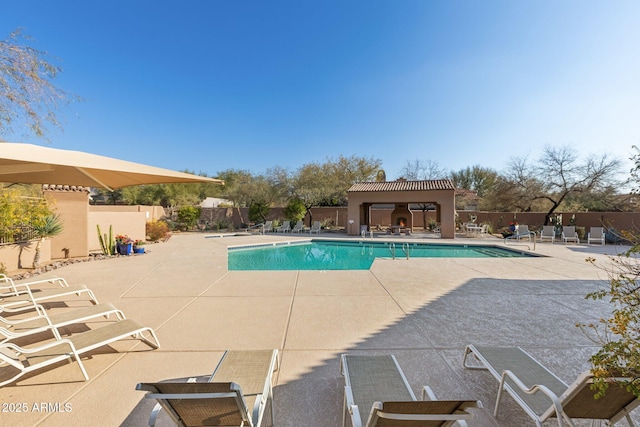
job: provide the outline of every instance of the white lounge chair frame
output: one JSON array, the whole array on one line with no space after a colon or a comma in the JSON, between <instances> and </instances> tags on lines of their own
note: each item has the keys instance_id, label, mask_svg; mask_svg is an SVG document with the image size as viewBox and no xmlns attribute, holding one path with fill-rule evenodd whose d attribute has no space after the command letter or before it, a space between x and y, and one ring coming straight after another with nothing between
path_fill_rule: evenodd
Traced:
<instances>
[{"instance_id":1,"label":"white lounge chair frame","mask_svg":"<svg viewBox=\"0 0 640 427\"><path fill-rule=\"evenodd\" d=\"M274 425L273 390L272 375L279 368L278 351L273 350L226 351L213 373L206 382L197 383L195 377L187 382L139 383L135 390L148 391L144 398L155 399L159 402L152 411L149 422L153 427L162 408L178 426L202 425L203 419L207 419L210 426L223 425L227 426L235 420L238 426L260 427L268 401L270 402L271 416L271 424ZM225 417L225 424L215 424L215 418ZM189 418L193 408L193 423ZM234 377L238 382L228 380ZM203 398L209 401L200 403Z\"/></svg>"},{"instance_id":2,"label":"white lounge chair frame","mask_svg":"<svg viewBox=\"0 0 640 427\"><path fill-rule=\"evenodd\" d=\"M98 304L98 300L90 289L83 285L78 285L74 286L71 286L33 291L29 286L25 286L25 290L20 290L19 295L6 296L0 297L0 305L4 308L23 308L27 309L32 307L36 304L48 300L73 295L87 294L93 304Z\"/></svg>"},{"instance_id":3,"label":"white lounge chair frame","mask_svg":"<svg viewBox=\"0 0 640 427\"><path fill-rule=\"evenodd\" d=\"M58 277L28 282L17 283L12 279L4 274L0 274L0 297L20 295L27 292L27 289L41 289L44 284L58 285L60 287L65 288L69 286L64 278Z\"/></svg>"},{"instance_id":4,"label":"white lounge chair frame","mask_svg":"<svg viewBox=\"0 0 640 427\"><path fill-rule=\"evenodd\" d=\"M525 411L535 422L538 427L542 427L542 423L556 417L559 427L569 426L575 427L572 419L606 420L610 426L625 418L631 427L635 427L629 413L640 404L640 400L622 387L610 386L604 397L597 399L593 398L595 392L590 389L593 377L590 371L584 372L569 386L527 353L519 347L479 347L467 345L463 361L464 368L473 369L488 370L495 379L499 381L499 385L494 414L497 417L502 395L505 390ZM608 407L606 418L602 416L602 409L607 406L607 392L610 398L622 398L625 403L620 407ZM594 400L589 406L588 413L579 405L586 397ZM471 354L481 365L471 364L467 361ZM619 378L612 381L624 380Z\"/></svg>"},{"instance_id":5,"label":"white lounge chair frame","mask_svg":"<svg viewBox=\"0 0 640 427\"><path fill-rule=\"evenodd\" d=\"M541 231L540 232L539 241L542 242L546 240L550 240L552 244L554 243L555 239L555 226L551 225L544 225Z\"/></svg>"},{"instance_id":6,"label":"white lounge chair frame","mask_svg":"<svg viewBox=\"0 0 640 427\"><path fill-rule=\"evenodd\" d=\"M85 379L90 379L81 360L80 355L109 344L130 337L141 340L154 349L159 347L159 342L153 330L149 327L145 327L130 319L126 319L102 327L75 334L63 339L49 342L33 348L24 348L9 342L0 344L0 366L11 366L18 370L17 374L10 378L0 382L0 387L13 382L28 373L69 359L75 359L79 366ZM145 333L150 334L151 338L146 338ZM58 348L57 353L51 350Z\"/></svg>"},{"instance_id":7,"label":"white lounge chair frame","mask_svg":"<svg viewBox=\"0 0 640 427\"><path fill-rule=\"evenodd\" d=\"M483 407L481 402L472 400L437 400L432 390L427 385L422 388L422 400L418 402L409 384L394 355L364 356L342 354L340 370L345 379L345 388L342 426L346 425L347 414L349 414L353 427L399 426L412 425L417 421L443 421L442 426L451 426L456 424L461 427L467 427L466 420L473 416L466 409ZM361 416L367 409L369 413L367 421L364 425ZM367 380L361 383L357 377L364 374ZM381 400L370 402L372 394Z\"/></svg>"},{"instance_id":8,"label":"white lounge chair frame","mask_svg":"<svg viewBox=\"0 0 640 427\"><path fill-rule=\"evenodd\" d=\"M104 317L108 319L111 314L114 314L118 320L125 320L125 314L110 303L102 303L64 312L50 316L46 313L16 320L7 319L0 316L0 335L6 337L0 343L17 338L26 336L50 330L58 340L62 339L59 333L58 328L78 323L82 323L95 318Z\"/></svg>"},{"instance_id":9,"label":"white lounge chair frame","mask_svg":"<svg viewBox=\"0 0 640 427\"><path fill-rule=\"evenodd\" d=\"M587 244L591 244L592 242L596 242L602 244L600 245L605 245L606 236L605 234L604 227L591 227L589 233L588 231L587 240Z\"/></svg>"},{"instance_id":10,"label":"white lounge chair frame","mask_svg":"<svg viewBox=\"0 0 640 427\"><path fill-rule=\"evenodd\" d=\"M562 236L562 240L565 244L570 241L577 243L575 244L580 244L580 241L574 226L563 226Z\"/></svg>"}]
</instances>

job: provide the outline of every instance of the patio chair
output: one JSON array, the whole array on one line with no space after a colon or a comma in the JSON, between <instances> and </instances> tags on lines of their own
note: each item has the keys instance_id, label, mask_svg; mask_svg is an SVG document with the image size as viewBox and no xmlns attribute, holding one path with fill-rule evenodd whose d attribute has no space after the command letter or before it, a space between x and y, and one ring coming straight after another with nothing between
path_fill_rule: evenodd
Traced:
<instances>
[{"instance_id":1,"label":"patio chair","mask_svg":"<svg viewBox=\"0 0 640 427\"><path fill-rule=\"evenodd\" d=\"M422 400L418 402L394 355L352 355L342 354L341 359L341 372L345 379L345 389L343 415L343 427L349 413L353 427L416 426L452 426L457 422L459 426L467 426L465 420L473 417L467 409L483 407L480 401L472 400L437 400L429 387L423 387Z\"/></svg>"},{"instance_id":2,"label":"patio chair","mask_svg":"<svg viewBox=\"0 0 640 427\"><path fill-rule=\"evenodd\" d=\"M67 311L50 316L45 313L34 316L12 320L0 316L0 335L6 337L0 343L13 339L51 330L56 339L62 339L57 329L66 326L78 323L82 323L95 318L104 317L108 319L111 314L115 314L118 320L125 320L125 314L110 303L103 303Z\"/></svg>"},{"instance_id":3,"label":"patio chair","mask_svg":"<svg viewBox=\"0 0 640 427\"><path fill-rule=\"evenodd\" d=\"M555 226L551 225L544 225L541 231L540 232L539 241L541 242L546 240L550 240L552 244L554 243L555 239Z\"/></svg>"},{"instance_id":4,"label":"patio chair","mask_svg":"<svg viewBox=\"0 0 640 427\"><path fill-rule=\"evenodd\" d=\"M291 231L294 233L299 233L304 231L304 225L303 221L297 221L297 222Z\"/></svg>"},{"instance_id":5,"label":"patio chair","mask_svg":"<svg viewBox=\"0 0 640 427\"><path fill-rule=\"evenodd\" d=\"M0 274L0 297L18 295L22 293L26 293L28 288L32 290L41 289L45 284L56 285L60 287L69 287L69 286L65 279L60 277L51 278L28 282L16 283L9 277L3 274Z\"/></svg>"},{"instance_id":6,"label":"patio chair","mask_svg":"<svg viewBox=\"0 0 640 427\"><path fill-rule=\"evenodd\" d=\"M576 243L576 244L580 244L579 238L576 232L575 227L576 226L563 226L562 236L562 240L565 244L570 241L572 241Z\"/></svg>"},{"instance_id":7,"label":"patio chair","mask_svg":"<svg viewBox=\"0 0 640 427\"><path fill-rule=\"evenodd\" d=\"M272 232L273 230L272 221L266 221L263 226L263 233Z\"/></svg>"},{"instance_id":8,"label":"patio chair","mask_svg":"<svg viewBox=\"0 0 640 427\"><path fill-rule=\"evenodd\" d=\"M160 410L164 409L172 420L179 426L246 426L260 427L268 401L270 402L271 424L274 424L272 375L278 368L278 350L243 351L237 350L226 351L207 383L194 381L180 382L138 383L135 390L147 391L145 398L156 399L158 403L152 411L149 421L149 426L154 426Z\"/></svg>"},{"instance_id":9,"label":"patio chair","mask_svg":"<svg viewBox=\"0 0 640 427\"><path fill-rule=\"evenodd\" d=\"M84 285L77 285L75 286L69 286L61 288L57 288L38 290L32 290L28 287L27 287L17 295L5 296L0 296L0 305L4 308L25 308L32 307L36 304L48 300L77 294L75 295L87 294L94 305L98 303L97 299L91 290Z\"/></svg>"},{"instance_id":10,"label":"patio chair","mask_svg":"<svg viewBox=\"0 0 640 427\"><path fill-rule=\"evenodd\" d=\"M590 371L583 372L570 386L566 384L523 350L517 347L478 347L471 345L466 347L463 364L466 369L487 369L499 383L498 393L494 413L496 417L504 390L514 399L536 423L540 427L546 421L556 417L559 427L567 425L574 426L573 419L606 420L610 426L625 418L631 427L635 426L630 417L630 412L640 404L640 400L623 386L616 386L615 382L625 380L620 378L612 378L612 382L603 397L594 399L595 391L591 390L593 377ZM468 356L472 354L481 365L468 363Z\"/></svg>"},{"instance_id":11,"label":"patio chair","mask_svg":"<svg viewBox=\"0 0 640 427\"><path fill-rule=\"evenodd\" d=\"M605 235L604 228L602 227L591 227L589 233L588 231L587 239L587 243L591 245L591 242L596 242L602 244L600 245L605 245Z\"/></svg>"},{"instance_id":12,"label":"patio chair","mask_svg":"<svg viewBox=\"0 0 640 427\"><path fill-rule=\"evenodd\" d=\"M314 221L309 231L311 235L312 234L314 233L319 234L321 230L321 222L319 221Z\"/></svg>"},{"instance_id":13,"label":"patio chair","mask_svg":"<svg viewBox=\"0 0 640 427\"><path fill-rule=\"evenodd\" d=\"M276 228L276 231L280 233L284 233L292 231L291 230L290 221L283 221L282 225Z\"/></svg>"},{"instance_id":14,"label":"patio chair","mask_svg":"<svg viewBox=\"0 0 640 427\"><path fill-rule=\"evenodd\" d=\"M515 233L515 238L518 240L531 240L531 234L528 225L520 224L519 224L516 229Z\"/></svg>"},{"instance_id":15,"label":"patio chair","mask_svg":"<svg viewBox=\"0 0 640 427\"><path fill-rule=\"evenodd\" d=\"M24 348L10 342L0 343L0 367L17 371L13 376L0 382L0 386L4 386L33 371L57 364L68 359L76 359L86 381L90 379L79 356L98 348L126 338L131 338L139 339L154 349L159 347L159 342L154 332L151 328L143 326L131 319L125 319L102 327L71 335L60 340L51 341L34 347ZM145 337L145 333L149 334L151 338Z\"/></svg>"}]
</instances>

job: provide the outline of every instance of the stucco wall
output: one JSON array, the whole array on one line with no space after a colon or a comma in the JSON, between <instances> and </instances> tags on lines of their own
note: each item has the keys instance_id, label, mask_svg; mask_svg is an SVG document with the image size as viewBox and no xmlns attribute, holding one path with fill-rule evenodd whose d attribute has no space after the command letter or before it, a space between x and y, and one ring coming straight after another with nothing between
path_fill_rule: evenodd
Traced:
<instances>
[{"instance_id":1,"label":"stucco wall","mask_svg":"<svg viewBox=\"0 0 640 427\"><path fill-rule=\"evenodd\" d=\"M4 264L4 268L9 272L16 271L20 269L27 269L32 268L37 240L32 240L32 241L15 244L4 244L0 245L0 263ZM40 262L43 265L51 261L51 239L45 239L41 244L40 249L41 253Z\"/></svg>"},{"instance_id":2,"label":"stucco wall","mask_svg":"<svg viewBox=\"0 0 640 427\"><path fill-rule=\"evenodd\" d=\"M134 240L144 240L146 237L146 228L147 216L146 212L113 212L107 211L97 212L93 211L88 213L88 226L87 231L89 252L101 251L97 230L97 225L99 225L102 233L108 235L110 226L112 226L112 232L114 239L117 234L125 234Z\"/></svg>"},{"instance_id":3,"label":"stucco wall","mask_svg":"<svg viewBox=\"0 0 640 427\"><path fill-rule=\"evenodd\" d=\"M146 221L152 221L161 219L165 216L165 212L163 206L124 205L88 205L89 212L101 213L108 212L116 213L123 212L144 212Z\"/></svg>"},{"instance_id":4,"label":"stucco wall","mask_svg":"<svg viewBox=\"0 0 640 427\"><path fill-rule=\"evenodd\" d=\"M45 195L54 197L54 210L60 217L63 223L63 229L62 233L52 238L51 243L51 255L53 259L57 259L86 256L88 253L88 241L86 237L88 204L89 192L79 187L74 191L62 189L45 190Z\"/></svg>"}]
</instances>

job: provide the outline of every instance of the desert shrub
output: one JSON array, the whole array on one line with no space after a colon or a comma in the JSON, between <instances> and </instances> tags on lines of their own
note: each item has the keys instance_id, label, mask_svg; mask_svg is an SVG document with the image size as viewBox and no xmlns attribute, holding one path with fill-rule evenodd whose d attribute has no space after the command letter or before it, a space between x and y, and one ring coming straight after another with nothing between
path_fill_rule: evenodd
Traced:
<instances>
[{"instance_id":1,"label":"desert shrub","mask_svg":"<svg viewBox=\"0 0 640 427\"><path fill-rule=\"evenodd\" d=\"M323 218L325 219L321 220L321 226L323 229L327 229L333 226L334 224L334 220L330 218Z\"/></svg>"},{"instance_id":2,"label":"desert shrub","mask_svg":"<svg viewBox=\"0 0 640 427\"><path fill-rule=\"evenodd\" d=\"M222 218L222 219L217 220L214 222L216 230L226 229L231 230L235 229L233 223L230 219L226 218Z\"/></svg>"},{"instance_id":3,"label":"desert shrub","mask_svg":"<svg viewBox=\"0 0 640 427\"><path fill-rule=\"evenodd\" d=\"M637 257L640 252L640 235L624 231L620 235L633 244L627 251L616 256L610 256L610 265L604 268L609 277L609 285L587 295L588 299L609 301L611 310L609 316L601 318L594 324L579 324L601 348L590 358L594 377L594 387L597 391L599 396L604 395L610 385L610 378L616 376L628 377L629 381L622 381L622 385L640 398L640 337L640 262ZM595 258L588 258L587 262L596 263Z\"/></svg>"},{"instance_id":4,"label":"desert shrub","mask_svg":"<svg viewBox=\"0 0 640 427\"><path fill-rule=\"evenodd\" d=\"M193 228L197 223L200 216L201 210L199 207L191 206L184 206L179 208L177 215L178 215L178 221L183 229L186 230Z\"/></svg>"},{"instance_id":5,"label":"desert shrub","mask_svg":"<svg viewBox=\"0 0 640 427\"><path fill-rule=\"evenodd\" d=\"M146 223L146 235L150 241L157 241L165 238L169 232L169 228L166 222L157 220L155 221L151 221Z\"/></svg>"},{"instance_id":6,"label":"desert shrub","mask_svg":"<svg viewBox=\"0 0 640 427\"><path fill-rule=\"evenodd\" d=\"M258 223L262 223L266 221L266 217L269 213L270 209L269 205L265 203L252 203L249 208L248 217L250 221Z\"/></svg>"},{"instance_id":7,"label":"desert shrub","mask_svg":"<svg viewBox=\"0 0 640 427\"><path fill-rule=\"evenodd\" d=\"M291 199L288 203L284 209L284 213L287 219L288 219L294 223L303 219L306 213L306 209L302 201L298 199Z\"/></svg>"}]
</instances>

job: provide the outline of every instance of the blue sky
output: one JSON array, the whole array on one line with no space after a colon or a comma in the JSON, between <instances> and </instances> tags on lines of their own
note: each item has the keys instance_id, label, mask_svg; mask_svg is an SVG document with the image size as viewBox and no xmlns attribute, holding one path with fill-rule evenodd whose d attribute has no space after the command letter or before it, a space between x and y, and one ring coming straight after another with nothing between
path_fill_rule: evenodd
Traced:
<instances>
[{"instance_id":1,"label":"blue sky","mask_svg":"<svg viewBox=\"0 0 640 427\"><path fill-rule=\"evenodd\" d=\"M51 147L90 152L172 169L214 174L225 169L248 169L258 174L275 165L294 170L306 163L353 155L381 159L389 180L396 178L408 160L436 161L447 171L477 165L502 171L511 156L539 157L543 146L572 145L582 155L607 153L628 163L634 145L640 145L640 2L595 0L449 1L230 1L80 1L20 0L0 13L0 39L19 26L35 39L34 46L58 58L64 71L56 81L59 86L86 99L63 110L64 130L50 134ZM43 144L47 142L20 134L3 136L6 140Z\"/></svg>"}]
</instances>

